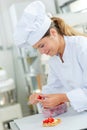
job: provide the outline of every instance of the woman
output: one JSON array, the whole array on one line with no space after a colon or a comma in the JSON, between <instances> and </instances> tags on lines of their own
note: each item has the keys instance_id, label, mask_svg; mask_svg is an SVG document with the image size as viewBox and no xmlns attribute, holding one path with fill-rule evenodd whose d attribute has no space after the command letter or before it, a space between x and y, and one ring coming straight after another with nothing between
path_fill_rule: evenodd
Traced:
<instances>
[{"instance_id":1,"label":"woman","mask_svg":"<svg viewBox=\"0 0 87 130\"><path fill-rule=\"evenodd\" d=\"M71 27L66 24L62 19L54 17L50 19L46 14L44 4L39 1L37 1L32 3L25 9L25 13L28 14L28 17L25 16L27 15L23 15L22 19L20 21L17 29L15 34L16 44L20 47L24 47L27 45L31 45L35 48L38 49L41 54L45 54L51 56L50 60L49 61L49 69L47 85L43 88L42 93L44 94L38 94L36 93L31 95L29 99L30 103L35 104L35 103L40 102L41 103L43 107L48 108L53 107L59 104L66 102L70 102L71 106L77 111L80 112L86 110L87 110L87 38L85 34L82 34L76 31ZM23 34L21 36L20 30L20 28L22 28L22 32L24 33L24 40L23 38ZM36 19L33 18L32 21L30 15L31 16L35 17ZM38 99L38 95L40 95L41 99ZM31 9L33 10L33 14L31 13ZM28 31L25 31L28 26ZM36 20L37 18L37 22L32 22ZM18 38L20 37L23 39L22 40ZM40 13L39 15L38 13L38 9ZM29 30L34 30L33 32ZM28 19L30 20L28 23ZM32 26L30 26L31 24L32 23ZM25 26L22 25L24 24ZM25 34L24 31L26 32Z\"/></svg>"}]
</instances>

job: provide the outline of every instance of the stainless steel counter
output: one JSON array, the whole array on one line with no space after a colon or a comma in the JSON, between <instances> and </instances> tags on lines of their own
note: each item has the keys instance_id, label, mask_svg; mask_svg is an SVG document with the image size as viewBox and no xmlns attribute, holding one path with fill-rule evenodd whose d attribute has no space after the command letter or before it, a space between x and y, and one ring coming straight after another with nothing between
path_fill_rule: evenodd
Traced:
<instances>
[{"instance_id":1,"label":"stainless steel counter","mask_svg":"<svg viewBox=\"0 0 87 130\"><path fill-rule=\"evenodd\" d=\"M55 125L55 130L79 130L85 128L87 128L87 113L86 111L81 113L78 113L74 111L70 108L67 110L69 111L54 118L61 118L62 122L56 126ZM46 128L42 127L42 121L44 118L42 114L37 114L35 115L30 116L26 117L25 117L21 119L14 120L14 121L10 123L12 130L37 130L35 129L41 130L46 129L48 130L48 128ZM54 130L54 127L49 127L49 130Z\"/></svg>"}]
</instances>

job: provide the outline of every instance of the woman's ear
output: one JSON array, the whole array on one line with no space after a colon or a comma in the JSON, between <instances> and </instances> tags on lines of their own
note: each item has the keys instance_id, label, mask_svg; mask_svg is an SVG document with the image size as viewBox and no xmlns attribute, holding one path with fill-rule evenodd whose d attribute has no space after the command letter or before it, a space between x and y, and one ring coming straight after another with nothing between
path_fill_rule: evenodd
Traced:
<instances>
[{"instance_id":1,"label":"woman's ear","mask_svg":"<svg viewBox=\"0 0 87 130\"><path fill-rule=\"evenodd\" d=\"M50 35L55 37L57 35L57 31L53 28L51 28L50 31Z\"/></svg>"}]
</instances>

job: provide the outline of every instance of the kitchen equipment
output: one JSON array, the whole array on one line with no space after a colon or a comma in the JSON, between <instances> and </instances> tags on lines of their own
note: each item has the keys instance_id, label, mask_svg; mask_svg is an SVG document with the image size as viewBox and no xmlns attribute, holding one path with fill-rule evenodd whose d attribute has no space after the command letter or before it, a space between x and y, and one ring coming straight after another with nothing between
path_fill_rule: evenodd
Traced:
<instances>
[{"instance_id":1,"label":"kitchen equipment","mask_svg":"<svg viewBox=\"0 0 87 130\"><path fill-rule=\"evenodd\" d=\"M4 107L0 108L0 130L11 130L10 127L9 123L15 119L18 119L23 117L22 114L21 107L19 103L15 103L15 104Z\"/></svg>"},{"instance_id":2,"label":"kitchen equipment","mask_svg":"<svg viewBox=\"0 0 87 130\"><path fill-rule=\"evenodd\" d=\"M22 112L20 104L16 102L15 89L14 80L12 78L8 79L6 71L2 69L0 69L0 130L10 130L10 127L9 122L15 119L21 118L22 116Z\"/></svg>"},{"instance_id":3,"label":"kitchen equipment","mask_svg":"<svg viewBox=\"0 0 87 130\"><path fill-rule=\"evenodd\" d=\"M8 79L7 76L7 74L5 70L0 70L0 107L3 107L7 105L11 105L11 104L15 103L16 99L15 98L15 89L14 80L12 78Z\"/></svg>"}]
</instances>

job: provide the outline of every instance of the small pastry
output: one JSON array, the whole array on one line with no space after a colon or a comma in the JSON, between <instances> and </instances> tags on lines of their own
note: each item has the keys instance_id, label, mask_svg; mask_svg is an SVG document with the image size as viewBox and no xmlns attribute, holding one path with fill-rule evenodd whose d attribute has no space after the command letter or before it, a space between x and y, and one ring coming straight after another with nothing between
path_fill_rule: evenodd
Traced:
<instances>
[{"instance_id":1,"label":"small pastry","mask_svg":"<svg viewBox=\"0 0 87 130\"><path fill-rule=\"evenodd\" d=\"M57 119L50 117L44 120L43 121L43 125L44 127L48 127L55 126L61 122L61 119Z\"/></svg>"}]
</instances>

